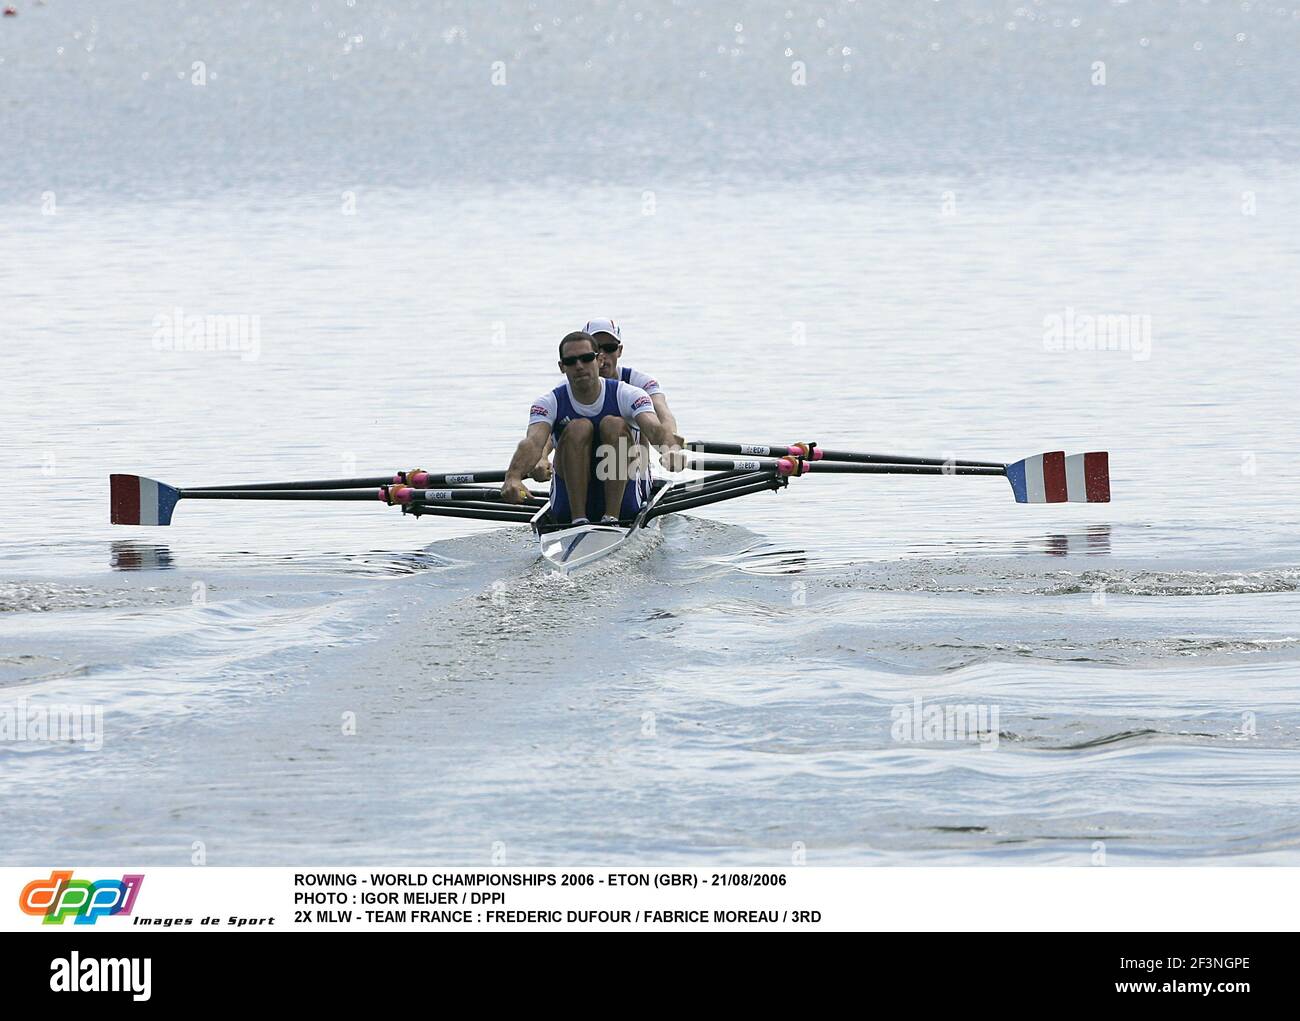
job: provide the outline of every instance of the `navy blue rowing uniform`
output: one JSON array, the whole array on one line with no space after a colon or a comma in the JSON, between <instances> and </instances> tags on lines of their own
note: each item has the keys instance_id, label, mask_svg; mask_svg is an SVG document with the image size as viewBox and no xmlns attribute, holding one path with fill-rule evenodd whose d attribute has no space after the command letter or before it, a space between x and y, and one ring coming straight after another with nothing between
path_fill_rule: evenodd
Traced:
<instances>
[{"instance_id":1,"label":"navy blue rowing uniform","mask_svg":"<svg viewBox=\"0 0 1300 1021\"><path fill-rule=\"evenodd\" d=\"M580 406L574 402L568 383L564 383L533 403L529 423L547 422L551 428L553 440L557 448L565 426L576 419L587 419L593 426L593 447L588 479L588 490L585 517L596 522L605 514L604 480L597 478L598 451L600 446L600 422L609 415L623 418L632 428L632 444L639 442L640 433L635 424L635 416L653 410L653 403L645 392L620 380L603 379L603 396L597 404ZM649 496L651 479L647 464L642 464L628 481L618 515L620 519L634 519ZM551 512L558 521L571 521L574 515L563 480L557 471L551 479Z\"/></svg>"}]
</instances>

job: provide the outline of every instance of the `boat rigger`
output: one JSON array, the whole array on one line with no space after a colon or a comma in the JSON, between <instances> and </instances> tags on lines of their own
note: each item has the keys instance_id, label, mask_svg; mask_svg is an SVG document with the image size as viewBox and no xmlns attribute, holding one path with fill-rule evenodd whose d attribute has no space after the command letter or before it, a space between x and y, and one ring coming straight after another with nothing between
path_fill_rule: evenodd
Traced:
<instances>
[{"instance_id":1,"label":"boat rigger","mask_svg":"<svg viewBox=\"0 0 1300 1021\"><path fill-rule=\"evenodd\" d=\"M505 471L428 472L423 470L400 471L392 475L180 488L138 475L110 475L111 523L122 525L167 526L180 500L380 502L414 516L441 516L529 525L535 533L543 561L565 574L604 559L655 526L659 517L788 486L790 479L812 474L872 474L1006 477L1017 503L1110 502L1109 457L1105 451L1070 454L1055 450L1008 463L829 450L811 442L778 445L694 442L675 455L692 470L689 478L655 479L650 498L632 520L574 525L556 518L546 493L529 490L520 503L506 503L498 486L506 477Z\"/></svg>"}]
</instances>

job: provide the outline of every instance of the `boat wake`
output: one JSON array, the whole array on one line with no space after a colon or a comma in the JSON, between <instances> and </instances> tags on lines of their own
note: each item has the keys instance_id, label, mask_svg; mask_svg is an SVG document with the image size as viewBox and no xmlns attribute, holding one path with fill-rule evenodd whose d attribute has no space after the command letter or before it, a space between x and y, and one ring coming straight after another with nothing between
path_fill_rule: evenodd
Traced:
<instances>
[{"instance_id":1,"label":"boat wake","mask_svg":"<svg viewBox=\"0 0 1300 1021\"><path fill-rule=\"evenodd\" d=\"M1004 561L985 559L960 563L947 560L904 560L858 567L826 581L831 587L875 592L912 592L1065 596L1084 594L1095 595L1174 597L1221 596L1300 592L1300 569L1288 567L1269 570L1236 571L1164 570L1116 567L1069 570L1054 562L1037 569L1025 566L1022 560Z\"/></svg>"}]
</instances>

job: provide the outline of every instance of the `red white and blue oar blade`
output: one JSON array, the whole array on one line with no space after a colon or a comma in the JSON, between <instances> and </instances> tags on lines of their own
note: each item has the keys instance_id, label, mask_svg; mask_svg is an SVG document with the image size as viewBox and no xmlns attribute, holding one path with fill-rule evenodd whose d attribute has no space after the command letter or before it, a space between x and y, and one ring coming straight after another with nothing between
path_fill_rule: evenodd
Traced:
<instances>
[{"instance_id":1,"label":"red white and blue oar blade","mask_svg":"<svg viewBox=\"0 0 1300 1021\"><path fill-rule=\"evenodd\" d=\"M111 474L110 481L111 524L163 526L170 524L174 508L181 495L179 490L155 480L133 475Z\"/></svg>"},{"instance_id":2,"label":"red white and blue oar blade","mask_svg":"<svg viewBox=\"0 0 1300 1021\"><path fill-rule=\"evenodd\" d=\"M1018 503L1110 502L1108 458L1107 452L1094 452L1066 456L1063 451L1053 451L1034 456L1008 465L1005 470Z\"/></svg>"}]
</instances>

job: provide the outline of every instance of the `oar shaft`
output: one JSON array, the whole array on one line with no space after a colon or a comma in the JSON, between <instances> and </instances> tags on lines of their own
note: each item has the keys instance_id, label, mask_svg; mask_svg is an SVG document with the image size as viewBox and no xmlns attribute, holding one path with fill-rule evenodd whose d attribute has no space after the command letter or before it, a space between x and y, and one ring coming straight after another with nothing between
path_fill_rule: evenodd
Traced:
<instances>
[{"instance_id":1,"label":"oar shaft","mask_svg":"<svg viewBox=\"0 0 1300 1021\"><path fill-rule=\"evenodd\" d=\"M413 503L402 507L403 513L419 517L424 515L495 521L524 524L529 523L536 512L535 508L528 507L510 508L506 504L495 507L474 507L452 504Z\"/></svg>"},{"instance_id":2,"label":"oar shaft","mask_svg":"<svg viewBox=\"0 0 1300 1021\"><path fill-rule=\"evenodd\" d=\"M458 486L479 483L502 483L505 478L505 470L495 470L430 473L419 470L398 472L385 476L354 478L235 484L186 488L185 493L192 495L202 492L300 491L369 488L398 484L425 487Z\"/></svg>"},{"instance_id":3,"label":"oar shaft","mask_svg":"<svg viewBox=\"0 0 1300 1021\"><path fill-rule=\"evenodd\" d=\"M372 489L376 487L394 484L395 479L394 475L357 478L332 479L236 484L216 486L188 487L183 490L185 494L192 497L201 494L214 494L228 492L237 492L246 493L260 491L301 491L305 492L327 490Z\"/></svg>"},{"instance_id":4,"label":"oar shaft","mask_svg":"<svg viewBox=\"0 0 1300 1021\"><path fill-rule=\"evenodd\" d=\"M381 491L377 489L286 490L205 490L185 489L180 491L181 498L188 499L272 500L339 501L375 502L381 500Z\"/></svg>"},{"instance_id":5,"label":"oar shaft","mask_svg":"<svg viewBox=\"0 0 1300 1021\"><path fill-rule=\"evenodd\" d=\"M691 441L684 446L687 451L720 454L731 456L775 457L794 456L801 452L786 444L744 444L704 441Z\"/></svg>"},{"instance_id":6,"label":"oar shaft","mask_svg":"<svg viewBox=\"0 0 1300 1021\"><path fill-rule=\"evenodd\" d=\"M971 466L949 462L940 462L933 464L890 463L886 464L864 463L848 463L824 461L807 461L802 464L803 473L814 474L838 473L843 474L960 475L1003 476L1006 472L1002 465L979 465ZM691 460L690 468L703 471L749 470L768 471L781 471L782 461L778 459L737 459L733 461L713 459ZM785 458L786 463L790 464L793 459Z\"/></svg>"},{"instance_id":7,"label":"oar shaft","mask_svg":"<svg viewBox=\"0 0 1300 1021\"><path fill-rule=\"evenodd\" d=\"M391 503L426 502L447 502L468 500L475 501L497 501L504 502L500 489L480 487L445 489L423 488L412 488L401 486L394 486L389 489ZM541 503L549 499L548 494L527 489L528 497L524 503Z\"/></svg>"},{"instance_id":8,"label":"oar shaft","mask_svg":"<svg viewBox=\"0 0 1300 1021\"><path fill-rule=\"evenodd\" d=\"M788 484L786 480L773 474L756 475L754 481L722 491L706 491L694 496L687 495L676 499L665 499L646 514L647 521L665 514L701 507L751 494L768 490L779 490Z\"/></svg>"},{"instance_id":9,"label":"oar shaft","mask_svg":"<svg viewBox=\"0 0 1300 1021\"><path fill-rule=\"evenodd\" d=\"M688 467L693 470L712 472L735 472L774 471L779 468L780 463L779 459L742 458L738 457L734 460L727 460L707 458L696 460L691 460Z\"/></svg>"},{"instance_id":10,"label":"oar shaft","mask_svg":"<svg viewBox=\"0 0 1300 1021\"><path fill-rule=\"evenodd\" d=\"M1000 462L918 457L873 453L863 453L828 450L816 447L814 454L814 461L832 461L868 464L918 465L993 468L1004 470L1006 466Z\"/></svg>"},{"instance_id":11,"label":"oar shaft","mask_svg":"<svg viewBox=\"0 0 1300 1021\"><path fill-rule=\"evenodd\" d=\"M827 450L813 444L743 444L703 441L697 441L686 444L686 450L735 456L775 457L802 456L811 461L832 461L874 464L921 465L1006 468L1004 464L999 462L919 457L914 456ZM808 446L812 448L811 456L808 452Z\"/></svg>"},{"instance_id":12,"label":"oar shaft","mask_svg":"<svg viewBox=\"0 0 1300 1021\"><path fill-rule=\"evenodd\" d=\"M429 502L416 500L401 506L406 507L419 507L425 509L442 507L451 508L458 511L462 509L489 510L501 510L515 512L529 517L545 505L545 501L530 501L518 504L509 504L502 501L478 500L462 500L443 502Z\"/></svg>"},{"instance_id":13,"label":"oar shaft","mask_svg":"<svg viewBox=\"0 0 1300 1021\"><path fill-rule=\"evenodd\" d=\"M298 490L293 489L275 490L264 489L250 490L180 490L180 497L187 499L216 499L235 500L290 501L382 502L395 504L418 503L504 503L499 490L490 488L414 489L403 485L370 489ZM519 506L539 506L547 500L545 494L529 491L529 498Z\"/></svg>"},{"instance_id":14,"label":"oar shaft","mask_svg":"<svg viewBox=\"0 0 1300 1021\"><path fill-rule=\"evenodd\" d=\"M860 464L816 461L805 465L805 471L811 474L839 473L843 474L938 475L982 476L999 477L1007 474L1003 466L972 466L948 463L934 464L882 464L864 463Z\"/></svg>"},{"instance_id":15,"label":"oar shaft","mask_svg":"<svg viewBox=\"0 0 1300 1021\"><path fill-rule=\"evenodd\" d=\"M694 480L681 481L674 483L660 501L660 505L669 506L677 504L679 501L744 488L756 482L766 482L778 473L771 467L762 470L746 471L707 476Z\"/></svg>"}]
</instances>

